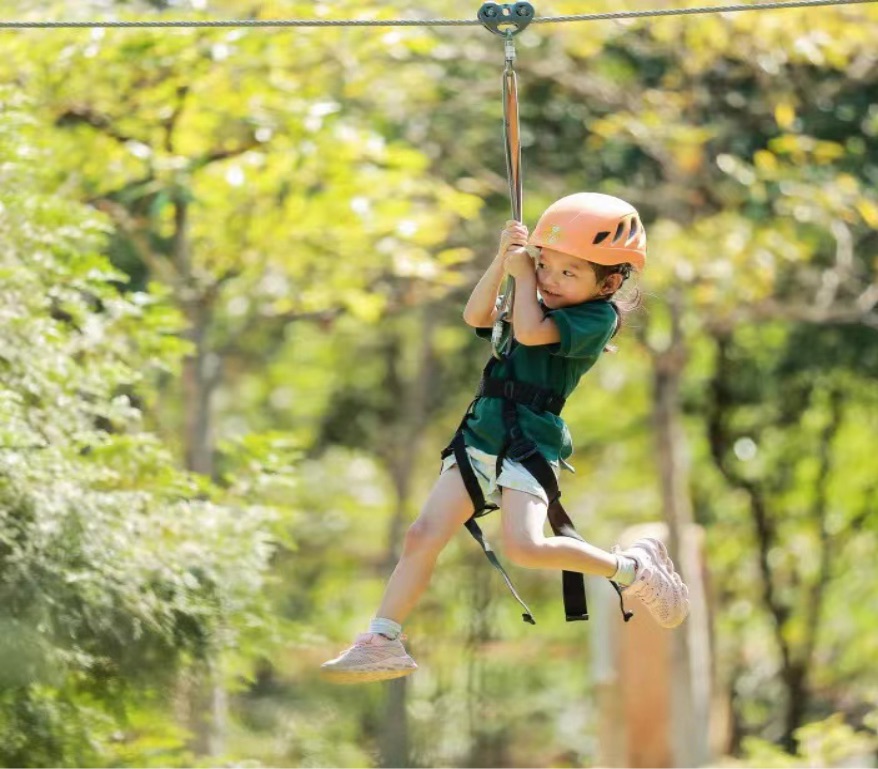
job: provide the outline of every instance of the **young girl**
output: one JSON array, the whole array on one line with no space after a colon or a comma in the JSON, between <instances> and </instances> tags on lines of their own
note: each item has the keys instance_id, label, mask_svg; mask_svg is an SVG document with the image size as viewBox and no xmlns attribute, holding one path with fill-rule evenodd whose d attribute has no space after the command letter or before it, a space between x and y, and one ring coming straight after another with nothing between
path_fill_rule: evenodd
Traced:
<instances>
[{"instance_id":1,"label":"young girl","mask_svg":"<svg viewBox=\"0 0 878 769\"><path fill-rule=\"evenodd\" d=\"M367 633L359 634L350 648L321 667L328 679L347 683L391 679L412 673L418 667L401 642L402 625L428 584L439 553L463 524L470 524L479 497L500 507L502 550L512 562L524 567L570 571L607 577L625 594L638 597L663 627L675 627L684 621L689 611L688 592L660 541L642 538L626 550L608 552L571 536L544 536L550 501L546 488L557 484L541 482L521 462L533 468L533 460L525 461L525 452L508 452L510 418L533 455L537 450L555 474L572 451L569 431L555 409L530 407L519 399L510 407L511 391L493 389L478 397L461 425L459 452L445 451L441 473L420 514L406 534L403 551ZM498 292L505 273L516 278L516 294L512 314L514 342L508 357L492 368L492 378L517 379L528 392L552 392L556 404L563 404L618 330L622 313L612 299L632 270L642 270L646 260L646 237L636 209L616 197L593 193L575 193L556 202L545 211L529 241L526 226L510 220L501 234L499 252L475 287L464 311L464 321L488 339L496 316ZM458 466L458 458L467 462L475 474Z\"/></svg>"}]
</instances>

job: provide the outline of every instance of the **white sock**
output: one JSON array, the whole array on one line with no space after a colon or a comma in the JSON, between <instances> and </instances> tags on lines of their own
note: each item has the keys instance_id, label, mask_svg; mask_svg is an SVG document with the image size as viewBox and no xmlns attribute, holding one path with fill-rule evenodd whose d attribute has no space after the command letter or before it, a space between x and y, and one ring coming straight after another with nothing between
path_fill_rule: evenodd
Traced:
<instances>
[{"instance_id":1,"label":"white sock","mask_svg":"<svg viewBox=\"0 0 878 769\"><path fill-rule=\"evenodd\" d=\"M616 582L622 587L630 586L635 580L637 562L632 558L627 556L616 554L617 566L617 571L609 578Z\"/></svg>"},{"instance_id":2,"label":"white sock","mask_svg":"<svg viewBox=\"0 0 878 769\"><path fill-rule=\"evenodd\" d=\"M397 639L402 631L402 626L394 621L386 618L376 617L370 621L369 632L381 634L391 640Z\"/></svg>"}]
</instances>

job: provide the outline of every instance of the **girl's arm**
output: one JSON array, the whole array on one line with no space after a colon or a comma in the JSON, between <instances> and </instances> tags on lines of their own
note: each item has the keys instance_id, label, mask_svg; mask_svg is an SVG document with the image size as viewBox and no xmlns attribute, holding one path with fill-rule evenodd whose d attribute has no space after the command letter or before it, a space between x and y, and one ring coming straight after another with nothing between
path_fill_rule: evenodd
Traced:
<instances>
[{"instance_id":1,"label":"girl's arm","mask_svg":"<svg viewBox=\"0 0 878 769\"><path fill-rule=\"evenodd\" d=\"M476 328L492 327L497 314L496 302L501 283L504 277L507 249L513 246L524 246L527 241L528 231L524 225L514 220L508 220L501 234L498 253L474 289L463 312L464 321L469 325Z\"/></svg>"},{"instance_id":2,"label":"girl's arm","mask_svg":"<svg viewBox=\"0 0 878 769\"><path fill-rule=\"evenodd\" d=\"M520 344L527 346L536 346L560 342L560 333L554 320L544 314L537 298L537 283L534 262L523 248L509 248L506 260L506 269L516 280L516 290L512 316L514 336Z\"/></svg>"},{"instance_id":3,"label":"girl's arm","mask_svg":"<svg viewBox=\"0 0 878 769\"><path fill-rule=\"evenodd\" d=\"M499 253L494 259L475 287L468 301L463 314L464 321L469 325L476 328L492 327L497 314L496 302L500 286L504 276L504 261L503 254Z\"/></svg>"}]
</instances>

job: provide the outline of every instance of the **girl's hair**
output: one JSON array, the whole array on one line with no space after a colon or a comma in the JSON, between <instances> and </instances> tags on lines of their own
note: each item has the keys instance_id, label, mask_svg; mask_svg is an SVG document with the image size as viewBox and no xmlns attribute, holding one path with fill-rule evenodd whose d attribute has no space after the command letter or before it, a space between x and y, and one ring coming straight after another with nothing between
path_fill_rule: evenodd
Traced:
<instances>
[{"instance_id":1,"label":"girl's hair","mask_svg":"<svg viewBox=\"0 0 878 769\"><path fill-rule=\"evenodd\" d=\"M616 292L606 297L617 314L617 322L611 338L615 337L621 329L627 315L641 306L642 302L641 294L638 289L634 289L632 293L621 299L613 299ZM622 283L620 289L624 283L630 276L633 266L629 263L614 265L605 265L589 262L595 274L598 285L612 275L618 273L622 275ZM615 352L617 348L613 345L608 344L604 351Z\"/></svg>"}]
</instances>

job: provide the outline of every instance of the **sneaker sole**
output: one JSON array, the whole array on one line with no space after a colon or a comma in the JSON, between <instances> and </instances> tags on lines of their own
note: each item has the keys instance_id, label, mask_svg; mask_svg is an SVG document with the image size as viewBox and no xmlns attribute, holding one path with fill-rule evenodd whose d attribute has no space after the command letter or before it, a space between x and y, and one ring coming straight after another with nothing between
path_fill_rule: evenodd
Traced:
<instances>
[{"instance_id":1,"label":"sneaker sole","mask_svg":"<svg viewBox=\"0 0 878 769\"><path fill-rule=\"evenodd\" d=\"M376 682L404 677L416 671L417 667L407 669L395 670L338 670L330 668L321 669L321 676L332 683L343 684L350 684Z\"/></svg>"}]
</instances>

